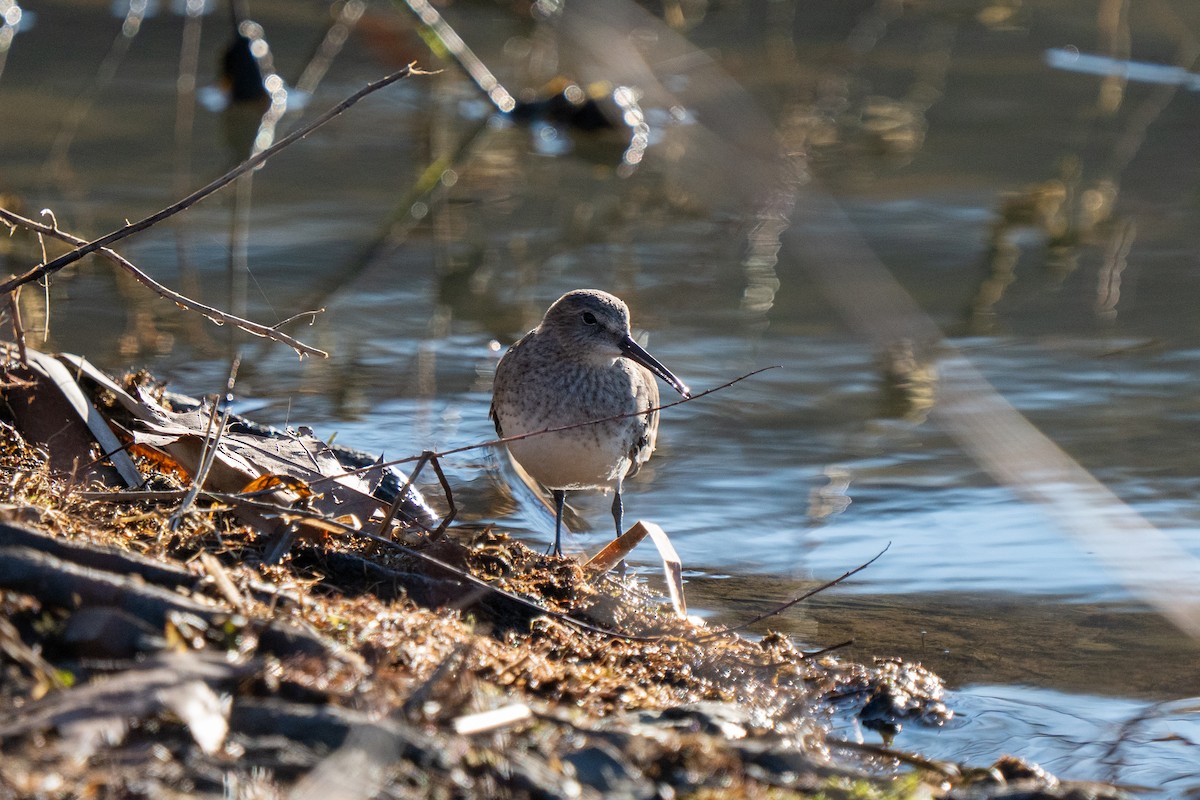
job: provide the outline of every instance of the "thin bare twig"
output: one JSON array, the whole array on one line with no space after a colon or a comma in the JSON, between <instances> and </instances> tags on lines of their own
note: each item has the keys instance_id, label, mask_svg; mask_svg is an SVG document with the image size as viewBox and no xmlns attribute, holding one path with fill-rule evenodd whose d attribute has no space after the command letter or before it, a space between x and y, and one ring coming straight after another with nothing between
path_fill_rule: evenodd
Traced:
<instances>
[{"instance_id":1,"label":"thin bare twig","mask_svg":"<svg viewBox=\"0 0 1200 800\"><path fill-rule=\"evenodd\" d=\"M193 484L180 505L170 516L170 530L177 530L183 519L203 487L213 466L223 436L232 413L228 407L224 412L220 412L220 395L213 397L213 402L206 429L199 465L193 476ZM231 394L241 362L241 358L239 354L233 359L226 383L225 395ZM219 416L219 422L213 435L213 427Z\"/></svg>"},{"instance_id":2,"label":"thin bare twig","mask_svg":"<svg viewBox=\"0 0 1200 800\"><path fill-rule=\"evenodd\" d=\"M154 225L188 208L258 166L277 153L341 114L366 96L413 74L425 74L410 64L397 72L367 85L318 117L268 148L248 159L215 180L173 204L137 222L131 223L87 243L53 260L32 269L20 276L0 284L0 294L10 292L23 285L53 273L89 254Z\"/></svg>"},{"instance_id":3,"label":"thin bare twig","mask_svg":"<svg viewBox=\"0 0 1200 800\"><path fill-rule=\"evenodd\" d=\"M419 473L428 462L434 468L443 489L450 508L446 517L431 534L435 540L456 516L457 510L449 484L440 467L438 459L472 450L492 447L525 438L648 414L698 399L730 387L737 383L771 369L781 368L779 364L754 370L717 386L679 400L642 411L629 413L531 432L526 434L504 437L441 451L424 451L421 455L374 463L359 468L317 478L307 482L310 487L369 471L413 462L417 463L386 513L376 535L359 532L377 542L392 542L385 535L390 524ZM237 495L240 500L249 500L271 494L275 489L269 488Z\"/></svg>"},{"instance_id":4,"label":"thin bare twig","mask_svg":"<svg viewBox=\"0 0 1200 800\"><path fill-rule=\"evenodd\" d=\"M219 403L215 398L204 435L204 442L198 467L193 476L193 483L180 505L172 514L169 521L169 526L172 531L177 530L199 494L208 476L218 450L220 440L224 433L231 413L227 408L223 414L219 409ZM213 433L214 422L219 418L214 437Z\"/></svg>"},{"instance_id":5,"label":"thin bare twig","mask_svg":"<svg viewBox=\"0 0 1200 800\"><path fill-rule=\"evenodd\" d=\"M934 772L949 778L955 778L961 776L961 769L955 764L926 758L917 754L895 749L882 745L858 742L841 738L828 737L825 741L832 747L841 748L897 760L928 771Z\"/></svg>"},{"instance_id":6,"label":"thin bare twig","mask_svg":"<svg viewBox=\"0 0 1200 800\"><path fill-rule=\"evenodd\" d=\"M597 424L640 416L644 416L690 402L730 387L744 380L770 370L782 368L782 365L771 365L751 371L720 385L675 401L652 407L642 411L630 412L582 422L548 428L519 435L505 436L482 443L435 453L439 458L465 451L490 447L537 436L565 431Z\"/></svg>"},{"instance_id":7,"label":"thin bare twig","mask_svg":"<svg viewBox=\"0 0 1200 800\"><path fill-rule=\"evenodd\" d=\"M868 561L832 580L827 582L740 624L707 632L700 638L707 639L739 631L778 614L803 601L844 581L867 568L885 554L890 549L891 541L882 550Z\"/></svg>"},{"instance_id":8,"label":"thin bare twig","mask_svg":"<svg viewBox=\"0 0 1200 800\"><path fill-rule=\"evenodd\" d=\"M325 312L326 308L322 307L317 309L297 313L271 326L271 330L276 330L298 319L305 317L310 317L309 325L314 324L317 315Z\"/></svg>"},{"instance_id":9,"label":"thin bare twig","mask_svg":"<svg viewBox=\"0 0 1200 800\"><path fill-rule=\"evenodd\" d=\"M406 481L400 488L379 526L377 535L382 538L387 538L389 529L392 521L402 505L405 498L409 493L413 483L424 466L432 455L431 451L425 451L418 461L417 465L409 474Z\"/></svg>"},{"instance_id":10,"label":"thin bare twig","mask_svg":"<svg viewBox=\"0 0 1200 800\"><path fill-rule=\"evenodd\" d=\"M431 530L419 520L412 520L418 526L431 535L431 541L437 539L457 516L458 509L453 497L453 492L434 452L426 450L419 459L416 466L409 474L406 481L397 493L378 529L378 536L386 538L389 527L411 490L419 474L427 463L433 468L442 488L448 507L448 511L435 530Z\"/></svg>"},{"instance_id":11,"label":"thin bare twig","mask_svg":"<svg viewBox=\"0 0 1200 800\"><path fill-rule=\"evenodd\" d=\"M532 437L565 431L602 423L646 415L696 400L725 389L747 379L769 370L781 368L781 365L772 365L751 371L717 386L676 401L652 407L642 411L631 412L554 427L512 436L502 437L440 451L426 451L419 455L407 457L376 463L339 474L316 479L309 484L315 485L379 468L394 466L426 460L444 458L448 456L479 449L489 448Z\"/></svg>"},{"instance_id":12,"label":"thin bare twig","mask_svg":"<svg viewBox=\"0 0 1200 800\"><path fill-rule=\"evenodd\" d=\"M22 323L18 301L20 292L16 291L7 296L11 317L10 321L13 329L14 337L18 350L20 362L23 364L28 364L25 331Z\"/></svg>"},{"instance_id":13,"label":"thin bare twig","mask_svg":"<svg viewBox=\"0 0 1200 800\"><path fill-rule=\"evenodd\" d=\"M327 352L311 346L277 330L279 326L298 317L319 312L304 312L274 326L265 326L196 301L159 283L111 248L101 247L98 252L131 275L138 281L165 299L183 308L197 312L218 324L231 324L252 335L271 339L291 347L299 353L324 357L328 356ZM57 223L47 224L23 217L0 207L0 220L55 238L77 247L85 246L89 242L59 229Z\"/></svg>"}]
</instances>

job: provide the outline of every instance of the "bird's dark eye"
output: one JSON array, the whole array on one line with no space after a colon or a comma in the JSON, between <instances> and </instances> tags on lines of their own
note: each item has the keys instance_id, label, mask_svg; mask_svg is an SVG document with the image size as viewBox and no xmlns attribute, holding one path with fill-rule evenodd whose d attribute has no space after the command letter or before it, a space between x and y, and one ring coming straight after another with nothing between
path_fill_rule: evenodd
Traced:
<instances>
[{"instance_id":1,"label":"bird's dark eye","mask_svg":"<svg viewBox=\"0 0 1200 800\"><path fill-rule=\"evenodd\" d=\"M593 313L589 312L584 312L582 315L583 322L587 325L593 325L597 324L597 319Z\"/></svg>"}]
</instances>

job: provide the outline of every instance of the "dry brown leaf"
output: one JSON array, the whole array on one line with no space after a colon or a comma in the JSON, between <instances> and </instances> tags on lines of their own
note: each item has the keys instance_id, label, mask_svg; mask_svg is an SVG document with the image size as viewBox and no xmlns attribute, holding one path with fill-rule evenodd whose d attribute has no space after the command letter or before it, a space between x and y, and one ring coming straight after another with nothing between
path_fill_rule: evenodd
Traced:
<instances>
[{"instance_id":1,"label":"dry brown leaf","mask_svg":"<svg viewBox=\"0 0 1200 800\"><path fill-rule=\"evenodd\" d=\"M585 563L583 568L588 580L595 580L612 569L632 551L645 537L648 533L648 529L640 523L633 526L620 536L614 539L598 553Z\"/></svg>"},{"instance_id":2,"label":"dry brown leaf","mask_svg":"<svg viewBox=\"0 0 1200 800\"><path fill-rule=\"evenodd\" d=\"M678 555L664 530L657 524L640 520L628 530L615 539L586 563L583 568L589 580L594 580L610 570L628 555L646 536L650 536L661 557L669 596L675 611L680 618L687 618L687 609L682 582L682 565Z\"/></svg>"},{"instance_id":3,"label":"dry brown leaf","mask_svg":"<svg viewBox=\"0 0 1200 800\"><path fill-rule=\"evenodd\" d=\"M79 387L70 371L56 359L32 349L26 348L27 365L14 362L5 366L6 374L15 380L6 381L4 395L13 414L16 426L26 440L44 445L50 454L50 468L60 474L74 475L78 478L100 480L108 485L140 486L144 480L111 429ZM108 454L115 473L103 462L95 463L97 445L100 453ZM5 352L13 358L12 346L4 345Z\"/></svg>"},{"instance_id":4,"label":"dry brown leaf","mask_svg":"<svg viewBox=\"0 0 1200 800\"><path fill-rule=\"evenodd\" d=\"M264 435L252 431L235 429L225 431L219 440L216 456L205 487L212 490L243 493L276 487L289 489L312 502L312 507L327 514L352 514L366 519L383 504L371 493L382 477L382 468L348 474L328 445L309 433ZM208 417L207 412L199 408L181 412L168 410L140 391L135 407L126 407L138 418L141 428L132 432L136 441L164 449L192 471L198 466L204 446Z\"/></svg>"},{"instance_id":5,"label":"dry brown leaf","mask_svg":"<svg viewBox=\"0 0 1200 800\"><path fill-rule=\"evenodd\" d=\"M273 474L263 474L239 490L241 494L249 494L268 491L277 488L284 488L298 495L300 499L306 499L313 496L314 492L303 480L292 476Z\"/></svg>"},{"instance_id":6,"label":"dry brown leaf","mask_svg":"<svg viewBox=\"0 0 1200 800\"><path fill-rule=\"evenodd\" d=\"M185 484L192 479L186 468L172 456L164 451L148 445L133 443L128 448L128 452L133 456L137 456L148 461L149 465L160 472L170 474Z\"/></svg>"},{"instance_id":7,"label":"dry brown leaf","mask_svg":"<svg viewBox=\"0 0 1200 800\"><path fill-rule=\"evenodd\" d=\"M667 584L668 592L677 615L682 619L687 619L687 608L683 590L682 577L682 564L664 529L656 524L639 520L635 527L642 526L646 528L662 559L664 574Z\"/></svg>"}]
</instances>

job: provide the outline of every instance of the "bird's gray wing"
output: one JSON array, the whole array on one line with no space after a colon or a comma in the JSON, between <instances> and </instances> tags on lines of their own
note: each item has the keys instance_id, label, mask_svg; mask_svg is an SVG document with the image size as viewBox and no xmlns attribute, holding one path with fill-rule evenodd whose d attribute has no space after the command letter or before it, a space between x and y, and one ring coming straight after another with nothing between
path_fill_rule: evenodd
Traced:
<instances>
[{"instance_id":1,"label":"bird's gray wing","mask_svg":"<svg viewBox=\"0 0 1200 800\"><path fill-rule=\"evenodd\" d=\"M650 458L655 447L659 417L659 411L655 411L632 418L629 455L630 465L625 477L631 477L638 472L642 464ZM639 411L656 407L659 403L659 393L655 377L638 364L637 369L644 379L636 387L636 404Z\"/></svg>"},{"instance_id":2,"label":"bird's gray wing","mask_svg":"<svg viewBox=\"0 0 1200 800\"><path fill-rule=\"evenodd\" d=\"M493 423L498 436L503 438L504 434L502 430L495 399L496 393L495 384L507 362L509 367L512 367L515 361L520 359L519 353L522 347L532 336L535 331L530 331L512 345L498 363L496 368L493 385L493 398L489 410L489 416Z\"/></svg>"},{"instance_id":3,"label":"bird's gray wing","mask_svg":"<svg viewBox=\"0 0 1200 800\"><path fill-rule=\"evenodd\" d=\"M493 422L498 437L502 438L504 436L499 418L496 409L494 399L489 408L489 417Z\"/></svg>"}]
</instances>

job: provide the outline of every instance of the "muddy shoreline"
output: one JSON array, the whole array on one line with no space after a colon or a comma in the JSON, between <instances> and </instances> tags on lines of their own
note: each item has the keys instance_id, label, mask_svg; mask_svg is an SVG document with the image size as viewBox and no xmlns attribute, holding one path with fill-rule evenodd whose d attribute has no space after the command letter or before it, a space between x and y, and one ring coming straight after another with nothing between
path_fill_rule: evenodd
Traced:
<instances>
[{"instance_id":1,"label":"muddy shoreline","mask_svg":"<svg viewBox=\"0 0 1200 800\"><path fill-rule=\"evenodd\" d=\"M855 715L861 728L886 734L906 725L939 725L951 718L938 676L901 658L861 664L803 651L803 644L776 632L755 640L678 615L647 582L588 573L577 559L542 556L490 526L432 526L398 489L355 498L360 516L320 508L322 477L286 475L283 456L310 434L272 432L246 424L205 431L203 408L181 408L145 374L106 384L95 374L75 387L120 439L144 482L137 490L117 484L79 415L67 414L49 436L29 428L16 404L56 403L59 389L35 377L10 353L0 432L0 551L5 720L0 793L13 797L121 796L474 797L1122 797L1116 788L1066 783L999 752L992 765L957 765L832 735L832 715ZM273 451L279 458L239 491L205 486L182 508L205 441L219 452ZM69 440L95 457L56 470L53 449ZM158 414L157 432L148 435L146 418Z\"/></svg>"}]
</instances>

